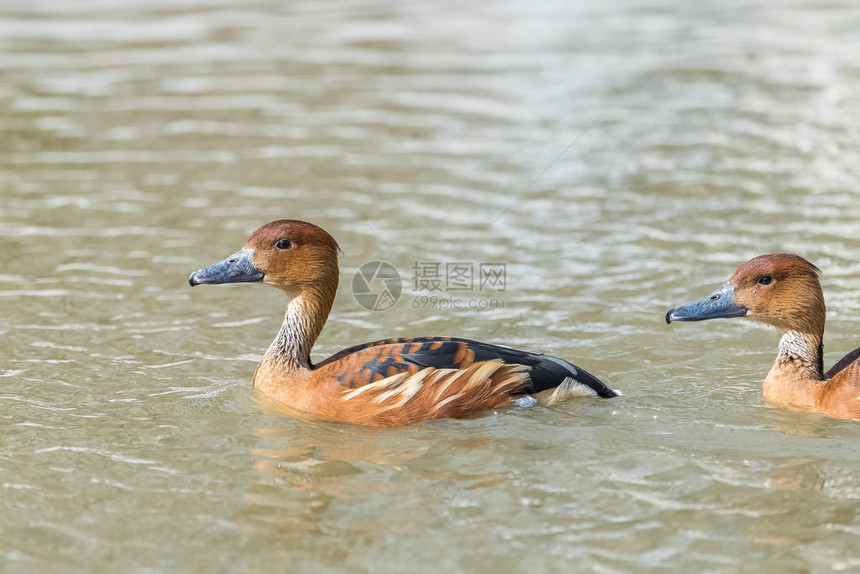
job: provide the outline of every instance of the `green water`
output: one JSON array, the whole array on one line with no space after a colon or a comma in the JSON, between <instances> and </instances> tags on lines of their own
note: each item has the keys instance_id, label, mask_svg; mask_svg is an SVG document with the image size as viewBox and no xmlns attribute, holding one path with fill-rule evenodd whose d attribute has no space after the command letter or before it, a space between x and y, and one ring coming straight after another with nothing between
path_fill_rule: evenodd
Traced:
<instances>
[{"instance_id":1,"label":"green water","mask_svg":"<svg viewBox=\"0 0 860 574\"><path fill-rule=\"evenodd\" d=\"M0 557L3 572L596 572L812 572L860 570L860 423L773 409L759 395L775 350L776 333L741 320L665 326L665 310L708 293L747 258L768 251L798 251L822 268L830 319L826 336L828 365L860 344L860 158L857 150L860 101L860 9L852 2L440 2L190 2L50 1L4 4L0 11ZM354 344L388 336L458 335L562 356L600 376L625 396L609 401L585 400L385 431L310 421L283 414L249 388L256 362L281 324L283 296L256 284L189 290L187 274L237 250L256 226L283 217L309 219L331 232L344 248L339 298L313 355L316 360ZM507 271L503 305L490 309L414 308L413 264L431 262L503 262ZM392 309L371 313L357 303L349 289L356 269L375 259L390 262L404 275L404 293Z\"/></svg>"}]
</instances>

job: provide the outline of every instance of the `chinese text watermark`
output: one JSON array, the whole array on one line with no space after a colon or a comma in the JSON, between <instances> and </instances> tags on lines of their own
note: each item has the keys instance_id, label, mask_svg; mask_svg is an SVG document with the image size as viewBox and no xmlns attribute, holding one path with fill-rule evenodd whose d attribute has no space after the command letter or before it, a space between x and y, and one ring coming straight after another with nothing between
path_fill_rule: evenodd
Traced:
<instances>
[{"instance_id":1,"label":"chinese text watermark","mask_svg":"<svg viewBox=\"0 0 860 574\"><path fill-rule=\"evenodd\" d=\"M414 295L410 304L413 309L498 309L504 307L504 299L500 296L492 297L507 291L506 263L500 262L434 261L413 261L410 280ZM392 308L400 299L403 286L402 277L394 266L386 262L374 261L362 265L353 277L352 290L356 301L364 308L374 311L382 311Z\"/></svg>"}]
</instances>

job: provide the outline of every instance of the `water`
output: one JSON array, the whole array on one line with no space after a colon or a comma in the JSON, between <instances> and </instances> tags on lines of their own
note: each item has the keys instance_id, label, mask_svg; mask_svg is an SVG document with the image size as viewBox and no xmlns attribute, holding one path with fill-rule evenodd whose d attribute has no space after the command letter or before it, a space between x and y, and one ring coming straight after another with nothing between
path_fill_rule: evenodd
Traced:
<instances>
[{"instance_id":1,"label":"water","mask_svg":"<svg viewBox=\"0 0 860 574\"><path fill-rule=\"evenodd\" d=\"M739 320L665 326L665 309L705 295L750 256L774 250L799 252L821 266L828 303L827 364L859 345L860 158L857 149L860 112L860 11L853 2L507 2L273 2L36 2L4 4L0 18L0 405L0 557L5 572L63 571L426 572L823 571L860 569L860 424L768 407L759 394L777 344L774 332ZM282 216L310 220L329 230L343 246L341 286L333 314L313 354L317 360L347 346L384 337L446 334L554 353L586 367L626 394L612 402L587 400L388 431L296 418L254 394L249 385L255 363L277 330L284 301L278 292L258 286L188 289L187 274L235 251L255 227ZM414 309L410 270L415 261L505 262L508 279L501 309ZM400 268L407 287L396 308L369 313L354 301L349 287L358 266L380 258Z\"/></svg>"}]
</instances>

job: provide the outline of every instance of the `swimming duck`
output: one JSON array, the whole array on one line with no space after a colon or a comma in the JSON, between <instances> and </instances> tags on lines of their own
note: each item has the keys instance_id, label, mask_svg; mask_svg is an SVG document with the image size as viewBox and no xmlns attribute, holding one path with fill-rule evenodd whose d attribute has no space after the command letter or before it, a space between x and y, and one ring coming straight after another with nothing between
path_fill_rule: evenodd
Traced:
<instances>
[{"instance_id":1,"label":"swimming duck","mask_svg":"<svg viewBox=\"0 0 860 574\"><path fill-rule=\"evenodd\" d=\"M763 395L766 400L780 405L822 413L831 417L860 420L860 349L851 352L825 373L823 369L823 338L826 309L817 266L794 254L768 254L756 257L740 266L725 284L700 301L670 310L665 321L698 321L717 318L747 317L776 327L781 333L776 360L764 381Z\"/></svg>"},{"instance_id":2,"label":"swimming duck","mask_svg":"<svg viewBox=\"0 0 860 574\"><path fill-rule=\"evenodd\" d=\"M582 395L609 398L617 395L593 375L562 359L464 339L445 337L392 338L350 347L314 365L309 354L331 310L338 283L338 245L332 236L318 226L298 220L279 220L261 227L250 236L244 247L223 261L190 274L189 285L261 282L286 292L288 302L282 327L257 367L252 381L255 388L276 400L317 417L372 426L393 427L430 419L466 417L483 410L519 405L549 404L570 396Z\"/></svg>"}]
</instances>

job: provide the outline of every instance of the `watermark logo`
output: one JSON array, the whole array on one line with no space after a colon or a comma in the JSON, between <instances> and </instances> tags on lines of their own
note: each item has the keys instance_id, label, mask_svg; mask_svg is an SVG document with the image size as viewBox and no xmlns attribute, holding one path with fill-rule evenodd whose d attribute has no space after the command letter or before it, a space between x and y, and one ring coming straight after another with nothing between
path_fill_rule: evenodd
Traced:
<instances>
[{"instance_id":1,"label":"watermark logo","mask_svg":"<svg viewBox=\"0 0 860 574\"><path fill-rule=\"evenodd\" d=\"M415 294L411 303L412 309L498 309L504 307L504 299L488 297L489 293L501 293L506 291L506 264L499 262L466 262L416 261L412 265L411 287ZM354 276L352 286L355 299L364 308L373 311L384 311L394 306L400 298L402 290L401 276L395 267L387 262L374 261L362 265Z\"/></svg>"},{"instance_id":2,"label":"watermark logo","mask_svg":"<svg viewBox=\"0 0 860 574\"><path fill-rule=\"evenodd\" d=\"M483 293L489 291L504 292L506 288L506 264L497 262L482 262L478 263L466 262L415 261L412 267L412 286L415 291L440 292L473 292L477 291Z\"/></svg>"},{"instance_id":3,"label":"watermark logo","mask_svg":"<svg viewBox=\"0 0 860 574\"><path fill-rule=\"evenodd\" d=\"M396 268L389 263L382 261L373 261L364 264L358 269L353 278L352 285L352 290L355 300L364 308L371 311L384 311L394 306L400 298L402 291L402 279Z\"/></svg>"}]
</instances>

